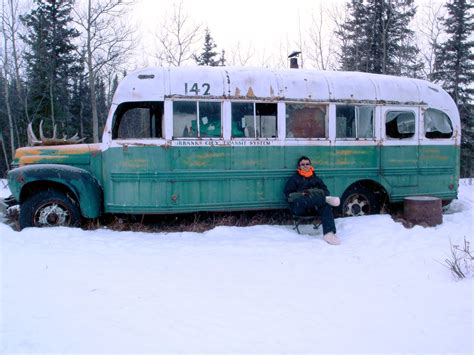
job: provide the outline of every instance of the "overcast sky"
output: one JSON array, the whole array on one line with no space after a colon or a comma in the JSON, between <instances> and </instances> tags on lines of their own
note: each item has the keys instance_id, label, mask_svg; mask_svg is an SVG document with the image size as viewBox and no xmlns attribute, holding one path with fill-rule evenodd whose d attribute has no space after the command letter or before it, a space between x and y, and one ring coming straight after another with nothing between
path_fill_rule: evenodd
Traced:
<instances>
[{"instance_id":1,"label":"overcast sky","mask_svg":"<svg viewBox=\"0 0 474 355\"><path fill-rule=\"evenodd\" d=\"M237 1L219 0L182 0L183 8L193 21L209 28L218 50L225 49L227 58L230 59L231 53L236 47L239 42L243 51L250 46L257 52L256 57L270 56L276 52L279 53L299 49L297 43L299 36L299 30L305 38L311 26L313 16L317 17L322 7L335 14L335 7L340 9L339 13L343 13L344 5L348 0L241 0ZM135 7L135 20L142 32L141 37L145 43L150 43L147 48L152 48L151 40L152 34L156 32L165 12L171 15L174 3L178 3L178 0L139 0ZM447 0L416 0L420 14L422 5L425 5L431 1L440 4ZM325 39L334 42L329 32ZM328 18L327 27L333 23ZM199 48L202 47L203 39L199 43Z\"/></svg>"},{"instance_id":2,"label":"overcast sky","mask_svg":"<svg viewBox=\"0 0 474 355\"><path fill-rule=\"evenodd\" d=\"M261 50L265 49L268 53L283 43L297 41L299 29L306 31L311 20L311 16L323 2L342 5L346 2L342 0L244 0L237 1L215 0L183 0L183 7L193 21L208 27L219 49L225 49L229 51L240 42L242 46L247 46L251 43L256 49ZM141 0L136 9L136 15L141 27L149 34L153 33L159 25L159 20L164 11L171 13L175 0Z\"/></svg>"}]
</instances>

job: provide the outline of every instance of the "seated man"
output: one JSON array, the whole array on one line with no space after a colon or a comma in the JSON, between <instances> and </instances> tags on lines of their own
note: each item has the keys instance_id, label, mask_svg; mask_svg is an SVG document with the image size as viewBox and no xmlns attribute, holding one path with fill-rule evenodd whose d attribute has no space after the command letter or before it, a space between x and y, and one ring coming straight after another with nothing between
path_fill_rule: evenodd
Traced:
<instances>
[{"instance_id":1,"label":"seated man","mask_svg":"<svg viewBox=\"0 0 474 355\"><path fill-rule=\"evenodd\" d=\"M336 235L336 230L333 213L331 206L335 207L339 205L340 201L338 197L329 196L329 190L321 179L314 174L314 169L311 165L311 160L307 157L303 156L298 161L298 167L297 171L287 182L284 189L284 193L290 203L290 207L291 211L294 215L301 216L313 215L318 214L321 218L323 229L324 239L327 243L335 245L340 244L340 240Z\"/></svg>"}]
</instances>

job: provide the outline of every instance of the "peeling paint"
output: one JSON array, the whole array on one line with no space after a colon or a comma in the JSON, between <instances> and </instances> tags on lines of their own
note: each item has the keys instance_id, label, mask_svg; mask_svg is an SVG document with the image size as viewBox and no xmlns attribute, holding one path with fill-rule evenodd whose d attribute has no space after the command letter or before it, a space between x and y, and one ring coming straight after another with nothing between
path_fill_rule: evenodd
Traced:
<instances>
[{"instance_id":1,"label":"peeling paint","mask_svg":"<svg viewBox=\"0 0 474 355\"><path fill-rule=\"evenodd\" d=\"M121 166L123 167L132 168L142 168L147 166L148 164L148 160L142 159L137 159L133 160L127 160L123 162L122 162Z\"/></svg>"},{"instance_id":2,"label":"peeling paint","mask_svg":"<svg viewBox=\"0 0 474 355\"><path fill-rule=\"evenodd\" d=\"M337 152L336 150L336 155L344 156L359 155L367 155L368 153L368 151L360 150L338 150Z\"/></svg>"},{"instance_id":3,"label":"peeling paint","mask_svg":"<svg viewBox=\"0 0 474 355\"><path fill-rule=\"evenodd\" d=\"M247 94L246 96L251 98L255 98L255 95L253 91L252 87L249 87L248 92L247 90Z\"/></svg>"}]
</instances>

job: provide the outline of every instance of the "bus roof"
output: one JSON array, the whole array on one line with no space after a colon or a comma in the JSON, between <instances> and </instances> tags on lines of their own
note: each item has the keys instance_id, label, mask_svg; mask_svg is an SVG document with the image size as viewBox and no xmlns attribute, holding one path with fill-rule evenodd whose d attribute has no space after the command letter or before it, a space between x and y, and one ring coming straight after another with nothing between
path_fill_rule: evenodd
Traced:
<instances>
[{"instance_id":1,"label":"bus roof","mask_svg":"<svg viewBox=\"0 0 474 355\"><path fill-rule=\"evenodd\" d=\"M403 105L423 105L444 111L455 121L459 121L459 115L454 101L440 86L424 80L409 78L358 72L324 71L301 69L275 69L244 67L225 67L190 66L173 68L152 67L138 70L126 76L119 85L114 96L113 104L135 101L161 101L167 98L217 99L253 100L266 101L343 102Z\"/></svg>"}]
</instances>

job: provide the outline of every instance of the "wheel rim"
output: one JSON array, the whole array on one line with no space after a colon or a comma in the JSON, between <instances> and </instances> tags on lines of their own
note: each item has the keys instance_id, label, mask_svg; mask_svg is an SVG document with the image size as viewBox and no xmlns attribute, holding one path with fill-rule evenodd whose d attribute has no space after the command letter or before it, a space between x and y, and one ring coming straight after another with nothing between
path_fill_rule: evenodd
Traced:
<instances>
[{"instance_id":1,"label":"wheel rim","mask_svg":"<svg viewBox=\"0 0 474 355\"><path fill-rule=\"evenodd\" d=\"M34 217L34 224L39 227L44 226L65 226L69 224L70 218L70 214L67 208L57 202L50 202L40 207L37 211Z\"/></svg>"},{"instance_id":2,"label":"wheel rim","mask_svg":"<svg viewBox=\"0 0 474 355\"><path fill-rule=\"evenodd\" d=\"M354 194L349 197L346 201L344 208L344 215L349 216L359 216L366 215L370 214L370 203L366 196L359 194Z\"/></svg>"}]
</instances>

